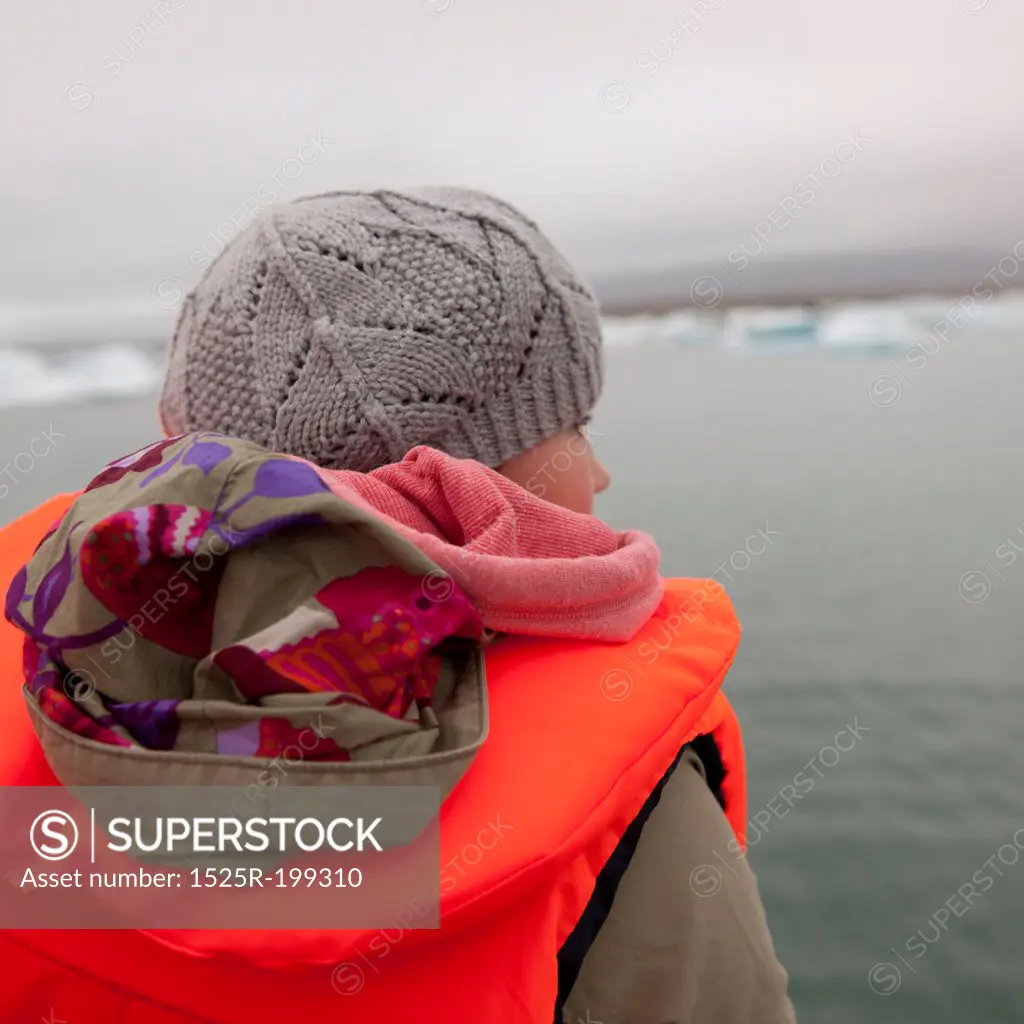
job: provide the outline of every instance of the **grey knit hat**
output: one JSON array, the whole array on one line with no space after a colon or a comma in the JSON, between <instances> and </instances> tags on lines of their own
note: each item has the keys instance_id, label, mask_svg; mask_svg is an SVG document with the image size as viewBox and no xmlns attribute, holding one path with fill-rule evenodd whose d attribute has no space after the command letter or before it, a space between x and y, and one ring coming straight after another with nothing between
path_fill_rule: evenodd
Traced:
<instances>
[{"instance_id":1,"label":"grey knit hat","mask_svg":"<svg viewBox=\"0 0 1024 1024\"><path fill-rule=\"evenodd\" d=\"M366 471L401 458L420 443L493 466L583 420L595 405L602 386L602 353L597 303L592 293L531 221L506 203L474 190L426 187L410 191L342 192L315 196L266 210L224 250L182 305L160 400L160 416L169 435L210 428L331 467Z\"/></svg>"}]
</instances>

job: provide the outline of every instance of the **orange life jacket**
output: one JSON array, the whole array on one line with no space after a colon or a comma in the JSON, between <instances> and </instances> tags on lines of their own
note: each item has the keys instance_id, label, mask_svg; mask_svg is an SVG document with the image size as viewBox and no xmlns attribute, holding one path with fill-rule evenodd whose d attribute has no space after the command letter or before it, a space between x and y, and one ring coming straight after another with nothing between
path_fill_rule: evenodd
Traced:
<instances>
[{"instance_id":1,"label":"orange life jacket","mask_svg":"<svg viewBox=\"0 0 1024 1024\"><path fill-rule=\"evenodd\" d=\"M740 629L729 601L719 586L708 580L671 580L658 611L632 641L622 644L512 637L495 644L485 655L492 731L464 778L446 802L441 815L441 929L411 931L402 924L375 931L0 931L0 1021L67 1021L76 1024L182 1024L200 1021L212 1024L306 1021L549 1024L558 998L558 953L583 914L604 865L686 743L706 734L714 739L725 771L720 787L726 814L741 844L746 813L746 777L739 725L720 688L737 648ZM22 694L22 634L0 618L0 785L57 785L30 725ZM0 597L52 523L64 513L75 495L61 495L0 531Z\"/></svg>"}]
</instances>

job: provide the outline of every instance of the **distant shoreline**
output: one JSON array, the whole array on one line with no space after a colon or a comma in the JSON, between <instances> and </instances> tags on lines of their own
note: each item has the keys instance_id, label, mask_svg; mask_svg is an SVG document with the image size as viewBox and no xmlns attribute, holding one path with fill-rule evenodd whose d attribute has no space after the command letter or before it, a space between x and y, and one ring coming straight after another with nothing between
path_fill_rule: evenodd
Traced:
<instances>
[{"instance_id":1,"label":"distant shoreline","mask_svg":"<svg viewBox=\"0 0 1024 1024\"><path fill-rule=\"evenodd\" d=\"M974 294L982 306L1008 295L1024 295L1024 241L1002 249L802 254L798 257L773 257L770 253L750 258L735 249L724 259L642 269L613 268L598 272L582 267L596 294L606 317L654 316L686 311L712 313L752 307L811 308L850 303L870 305L906 301L956 302ZM161 306L146 291L119 298L39 301L0 299L0 348L57 350L123 343L145 348L165 348L173 333L179 310Z\"/></svg>"},{"instance_id":2,"label":"distant shoreline","mask_svg":"<svg viewBox=\"0 0 1024 1024\"><path fill-rule=\"evenodd\" d=\"M882 302L899 300L959 298L988 289L995 295L1024 288L1024 241L1003 249L902 252L870 252L805 254L799 257L773 258L767 254L754 258L732 252L728 258L682 264L674 268L589 275L607 316L666 312L682 309L722 309L751 306L815 306L839 302Z\"/></svg>"},{"instance_id":3,"label":"distant shoreline","mask_svg":"<svg viewBox=\"0 0 1024 1024\"><path fill-rule=\"evenodd\" d=\"M825 308L838 304L882 305L895 302L925 300L939 302L948 301L951 306L963 297L971 294L974 283L961 289L944 289L931 291L907 292L897 290L882 291L869 295L857 292L808 295L800 292L773 294L753 294L740 300L724 297L715 305L705 306L689 301L665 299L660 301L632 302L624 300L601 303L602 316L617 318L640 316L663 316L678 312L707 313L720 313L753 308L776 309L798 308L809 309ZM1024 283L1020 288L1006 289L1005 295L1024 299Z\"/></svg>"}]
</instances>

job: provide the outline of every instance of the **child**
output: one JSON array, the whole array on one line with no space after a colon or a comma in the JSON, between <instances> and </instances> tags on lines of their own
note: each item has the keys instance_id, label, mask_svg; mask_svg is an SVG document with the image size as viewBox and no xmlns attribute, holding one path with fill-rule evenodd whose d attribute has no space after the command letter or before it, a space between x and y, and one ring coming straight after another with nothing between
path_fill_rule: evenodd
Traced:
<instances>
[{"instance_id":1,"label":"child","mask_svg":"<svg viewBox=\"0 0 1024 1024\"><path fill-rule=\"evenodd\" d=\"M155 781L198 752L225 785L223 752L265 758L265 747L232 747L252 721L272 721L274 740L307 750L298 738L315 712L332 723L331 740L311 744L287 785L338 785L368 772L400 783L427 770L446 796L442 817L441 930L418 940L322 931L312 946L299 930L242 942L235 933L191 932L171 944L183 955L227 955L255 967L334 965L330 981L347 1020L505 1021L784 1022L794 1018L743 848L746 784L738 723L718 689L735 652L739 629L727 599L711 581L659 580L656 548L642 533L612 531L589 514L610 479L591 448L585 425L601 392L603 370L598 309L591 292L529 219L496 198L459 188L333 194L266 211L220 255L181 312L160 401L161 422L174 439L115 464L94 482L12 585L7 613L30 638L29 707L61 781L80 784L86 757L51 725L117 747L160 752L141 763ZM172 602L159 623L142 623L131 671L87 694L66 687L68 674L80 681L89 647L54 635L27 597L62 564L78 565L44 609L65 624L84 618L108 641L143 596L98 569L104 553L135 566L159 554L172 568L192 553L179 530L151 531L173 505L206 541L220 540L217 567L196 584L188 611ZM246 998L264 1020L331 1012L324 992L275 973L219 978L213 965L206 981L236 1013ZM323 637L355 653L355 661L321 659L312 681L281 653ZM154 665L174 684L172 722L139 715ZM90 748L102 778L117 778L115 755ZM481 672L462 672L465 643L479 647ZM137 539L122 547L126 515Z\"/></svg>"}]
</instances>

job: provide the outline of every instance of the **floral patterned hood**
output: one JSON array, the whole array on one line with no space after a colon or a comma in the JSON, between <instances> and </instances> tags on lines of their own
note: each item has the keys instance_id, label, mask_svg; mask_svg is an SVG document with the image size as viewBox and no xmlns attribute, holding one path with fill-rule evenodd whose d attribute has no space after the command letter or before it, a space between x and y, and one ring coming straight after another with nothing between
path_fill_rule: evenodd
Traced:
<instances>
[{"instance_id":1,"label":"floral patterned hood","mask_svg":"<svg viewBox=\"0 0 1024 1024\"><path fill-rule=\"evenodd\" d=\"M112 464L95 477L15 578L7 595L6 616L26 634L24 657L26 699L55 771L68 785L127 780L124 766L111 768L110 755L132 759L138 784L172 780L160 772L170 763L189 765L189 782L228 783L222 768L300 750L295 781L310 782L309 773L326 765L368 769L411 758L451 760L454 749L469 757L486 733L479 616L468 598L426 555L367 510L334 495L312 466L238 439L203 432L161 441Z\"/></svg>"}]
</instances>

